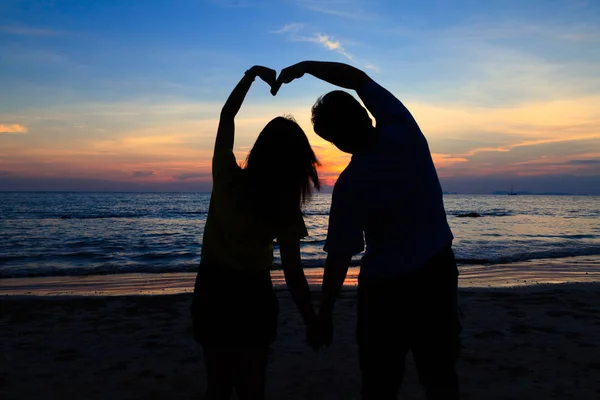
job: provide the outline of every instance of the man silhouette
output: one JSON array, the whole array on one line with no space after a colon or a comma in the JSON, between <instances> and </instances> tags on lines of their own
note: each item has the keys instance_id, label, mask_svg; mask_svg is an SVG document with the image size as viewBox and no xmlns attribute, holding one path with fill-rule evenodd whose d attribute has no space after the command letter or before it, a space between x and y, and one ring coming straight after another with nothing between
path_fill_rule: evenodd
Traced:
<instances>
[{"instance_id":1,"label":"man silhouette","mask_svg":"<svg viewBox=\"0 0 600 400\"><path fill-rule=\"evenodd\" d=\"M306 73L337 86L355 91L376 120L375 127L365 108L349 93L337 90L320 97L312 108L312 120L315 132L343 151L353 155L350 163L338 178L333 191L327 239L324 249L327 253L318 319L321 342L327 346L332 342L332 308L342 287L352 257L366 249L361 261L358 289L358 306L357 337L362 378L362 399L396 399L403 376L405 356L410 348L428 399L458 399L458 381L454 364L458 354L460 326L457 317L457 285L458 271L451 247L453 236L446 220L441 188L426 139L411 114L401 102L362 71L346 64L330 62L305 61L283 69L271 93L276 94L282 84L301 77Z\"/></svg>"}]
</instances>

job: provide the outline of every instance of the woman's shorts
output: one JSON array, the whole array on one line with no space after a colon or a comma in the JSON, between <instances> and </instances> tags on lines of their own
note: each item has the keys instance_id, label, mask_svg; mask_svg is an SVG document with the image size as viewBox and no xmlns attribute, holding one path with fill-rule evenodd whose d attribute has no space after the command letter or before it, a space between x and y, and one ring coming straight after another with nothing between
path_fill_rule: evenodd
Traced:
<instances>
[{"instance_id":1,"label":"woman's shorts","mask_svg":"<svg viewBox=\"0 0 600 400\"><path fill-rule=\"evenodd\" d=\"M228 271L216 266L201 265L197 276L191 309L192 313L194 337L196 341L205 347L229 349L234 348L254 348L267 347L275 340L277 332L278 300L274 292L269 271L254 273L246 272Z\"/></svg>"}]
</instances>

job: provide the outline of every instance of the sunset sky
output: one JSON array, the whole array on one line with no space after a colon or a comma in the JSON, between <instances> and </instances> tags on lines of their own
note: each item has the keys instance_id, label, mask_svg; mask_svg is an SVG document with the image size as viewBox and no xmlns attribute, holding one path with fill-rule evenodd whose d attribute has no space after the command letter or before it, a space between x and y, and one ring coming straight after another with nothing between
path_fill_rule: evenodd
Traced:
<instances>
[{"instance_id":1,"label":"sunset sky","mask_svg":"<svg viewBox=\"0 0 600 400\"><path fill-rule=\"evenodd\" d=\"M394 93L412 112L428 140L444 190L465 193L489 193L495 190L520 190L600 194L600 2L595 0L384 1L372 0L159 0L117 1L3 0L0 4L0 190L210 190L210 162L220 107L245 70L258 63L278 70L305 59L347 62L366 71L371 77ZM308 76L282 88L277 97L270 96L268 87L257 79L236 121L235 153L242 162L260 129L276 115L292 114L305 129L323 166L320 172L325 182L331 185L350 158L313 134L309 110L317 97L335 88Z\"/></svg>"}]
</instances>

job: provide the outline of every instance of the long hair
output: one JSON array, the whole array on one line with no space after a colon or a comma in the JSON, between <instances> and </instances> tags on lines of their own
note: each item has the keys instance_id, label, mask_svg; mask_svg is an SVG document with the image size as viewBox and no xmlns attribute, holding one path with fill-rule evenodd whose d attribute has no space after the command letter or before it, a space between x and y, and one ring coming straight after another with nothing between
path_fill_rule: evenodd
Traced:
<instances>
[{"instance_id":1,"label":"long hair","mask_svg":"<svg viewBox=\"0 0 600 400\"><path fill-rule=\"evenodd\" d=\"M303 130L291 116L273 118L262 130L247 157L244 168L247 174L252 204L260 210L265 211L280 211L294 208L298 209L309 200L313 192L313 188L319 190L320 184L317 171L318 161Z\"/></svg>"}]
</instances>

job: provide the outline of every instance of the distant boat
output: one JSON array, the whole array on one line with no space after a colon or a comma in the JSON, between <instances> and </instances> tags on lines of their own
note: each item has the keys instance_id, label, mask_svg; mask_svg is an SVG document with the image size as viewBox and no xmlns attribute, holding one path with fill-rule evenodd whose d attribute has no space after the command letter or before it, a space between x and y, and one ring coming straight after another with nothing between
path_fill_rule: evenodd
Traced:
<instances>
[{"instance_id":1,"label":"distant boat","mask_svg":"<svg viewBox=\"0 0 600 400\"><path fill-rule=\"evenodd\" d=\"M510 195L517 195L517 193L513 191L513 185L511 185L511 188L509 193L507 194Z\"/></svg>"}]
</instances>

